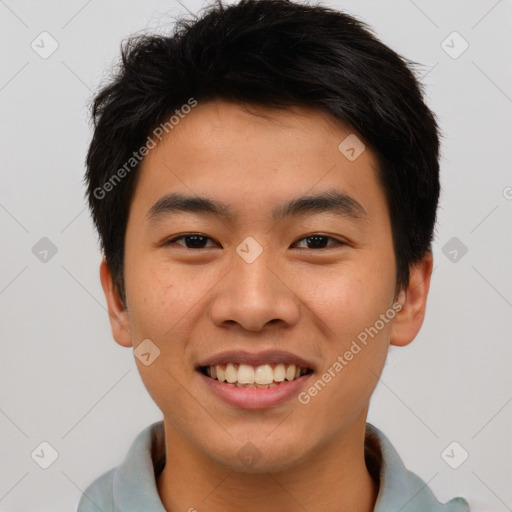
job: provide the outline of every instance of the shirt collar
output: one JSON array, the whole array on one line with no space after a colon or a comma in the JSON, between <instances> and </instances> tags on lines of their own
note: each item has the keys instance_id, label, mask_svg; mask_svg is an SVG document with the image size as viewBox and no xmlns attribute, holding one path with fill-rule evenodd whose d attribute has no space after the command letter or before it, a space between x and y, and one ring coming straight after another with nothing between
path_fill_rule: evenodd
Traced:
<instances>
[{"instance_id":1,"label":"shirt collar","mask_svg":"<svg viewBox=\"0 0 512 512\"><path fill-rule=\"evenodd\" d=\"M377 427L366 423L365 456L367 465L372 476L379 481L379 490L374 512L389 512L390 510L404 512L469 512L468 502L462 498L455 498L445 504L440 503L424 481L407 469L389 440ZM113 476L112 488L115 510L121 512L139 512L143 510L150 512L166 512L158 493L156 483L158 467L165 456L164 425L163 420L152 424L138 434L123 462L117 467Z\"/></svg>"},{"instance_id":2,"label":"shirt collar","mask_svg":"<svg viewBox=\"0 0 512 512\"><path fill-rule=\"evenodd\" d=\"M469 512L469 505L464 498L454 498L445 504L439 502L427 484L414 473L408 470L388 438L376 426L366 423L365 454L369 469L374 465L379 468L380 488L373 512L388 512L392 510L398 512Z\"/></svg>"},{"instance_id":3,"label":"shirt collar","mask_svg":"<svg viewBox=\"0 0 512 512\"><path fill-rule=\"evenodd\" d=\"M113 479L113 497L116 511L123 512L166 512L160 499L156 485L155 462L165 451L164 434L164 422L160 421L152 424L139 433L133 442L122 464L118 466Z\"/></svg>"}]
</instances>

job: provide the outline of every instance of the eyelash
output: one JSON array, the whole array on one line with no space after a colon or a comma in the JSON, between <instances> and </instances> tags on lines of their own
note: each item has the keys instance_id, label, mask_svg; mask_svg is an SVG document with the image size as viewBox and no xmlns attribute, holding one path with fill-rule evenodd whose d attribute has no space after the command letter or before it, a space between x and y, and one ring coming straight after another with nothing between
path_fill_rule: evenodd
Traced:
<instances>
[{"instance_id":1,"label":"eyelash","mask_svg":"<svg viewBox=\"0 0 512 512\"><path fill-rule=\"evenodd\" d=\"M310 235L303 237L297 240L294 244L309 239L316 237L320 237L328 240L332 240L336 242L336 244L331 244L330 246L313 249L308 250L317 250L326 249L333 246L337 245L339 246L346 245L346 243L333 237L319 233L315 233ZM179 240L191 237L201 237L208 240L212 240L211 238L206 236L199 233L190 233L192 234L181 235L165 242L164 245L167 246L172 244ZM185 249L194 250L206 249L209 247L194 248L183 246L181 246ZM304 249L308 249L306 246Z\"/></svg>"}]
</instances>

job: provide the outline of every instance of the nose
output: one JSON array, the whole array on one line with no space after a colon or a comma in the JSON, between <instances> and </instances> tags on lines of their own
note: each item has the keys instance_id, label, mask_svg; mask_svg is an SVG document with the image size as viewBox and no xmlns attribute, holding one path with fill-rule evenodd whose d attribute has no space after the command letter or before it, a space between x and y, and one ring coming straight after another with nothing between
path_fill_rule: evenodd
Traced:
<instances>
[{"instance_id":1,"label":"nose","mask_svg":"<svg viewBox=\"0 0 512 512\"><path fill-rule=\"evenodd\" d=\"M279 266L263 252L253 263L248 263L236 255L231 269L217 287L215 296L210 306L210 316L217 327L225 327L231 325L237 325L246 330L256 332L271 324L280 324L290 327L298 321L300 313L300 302L287 281L285 272L279 270Z\"/></svg>"}]
</instances>

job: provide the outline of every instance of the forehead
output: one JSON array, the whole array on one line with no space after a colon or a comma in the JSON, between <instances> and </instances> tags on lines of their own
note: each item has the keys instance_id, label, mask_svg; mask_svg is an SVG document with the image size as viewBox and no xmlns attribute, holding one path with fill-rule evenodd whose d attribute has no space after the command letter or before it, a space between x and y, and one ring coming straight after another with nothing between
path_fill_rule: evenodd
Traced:
<instances>
[{"instance_id":1,"label":"forehead","mask_svg":"<svg viewBox=\"0 0 512 512\"><path fill-rule=\"evenodd\" d=\"M264 212L275 212L275 206L286 200L324 190L337 190L363 204L363 195L381 196L368 201L370 209L383 199L383 194L377 183L377 162L370 147L365 147L355 133L328 114L306 107L296 107L281 110L242 105L221 101L200 103L180 119L147 155L140 165L138 182L133 204L143 202L147 212L164 195L173 191L191 195L213 197L231 206L233 211L243 211L254 218ZM354 159L340 150L346 149L346 140L359 152L363 146L363 151Z\"/></svg>"}]
</instances>

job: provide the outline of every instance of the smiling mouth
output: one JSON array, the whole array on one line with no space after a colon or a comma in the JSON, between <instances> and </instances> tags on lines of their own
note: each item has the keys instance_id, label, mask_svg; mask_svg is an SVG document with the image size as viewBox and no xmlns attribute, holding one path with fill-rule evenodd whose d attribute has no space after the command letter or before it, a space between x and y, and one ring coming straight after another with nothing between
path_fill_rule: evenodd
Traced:
<instances>
[{"instance_id":1,"label":"smiling mouth","mask_svg":"<svg viewBox=\"0 0 512 512\"><path fill-rule=\"evenodd\" d=\"M262 389L276 387L283 383L292 381L313 373L312 369L298 366L294 364L266 364L255 366L245 364L231 363L206 366L199 367L199 371L208 377L219 382L224 383L233 387L250 388L257 388Z\"/></svg>"}]
</instances>

